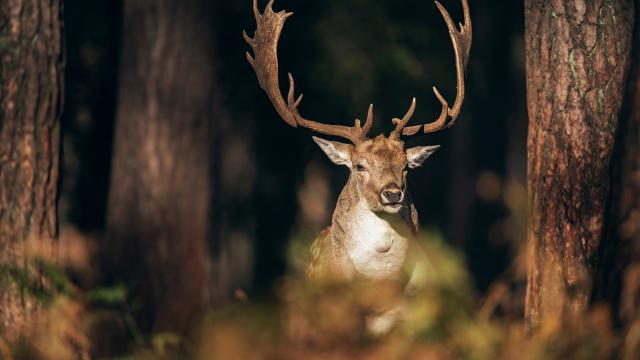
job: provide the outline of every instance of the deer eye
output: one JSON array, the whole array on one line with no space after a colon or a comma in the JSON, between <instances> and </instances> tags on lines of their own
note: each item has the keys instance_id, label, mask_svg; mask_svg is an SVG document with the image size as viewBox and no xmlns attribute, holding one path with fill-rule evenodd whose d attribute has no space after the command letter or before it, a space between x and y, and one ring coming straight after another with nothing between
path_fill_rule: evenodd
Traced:
<instances>
[{"instance_id":1,"label":"deer eye","mask_svg":"<svg viewBox=\"0 0 640 360\"><path fill-rule=\"evenodd\" d=\"M361 172L365 171L365 167L361 164L357 164L356 166L356 170L359 172Z\"/></svg>"}]
</instances>

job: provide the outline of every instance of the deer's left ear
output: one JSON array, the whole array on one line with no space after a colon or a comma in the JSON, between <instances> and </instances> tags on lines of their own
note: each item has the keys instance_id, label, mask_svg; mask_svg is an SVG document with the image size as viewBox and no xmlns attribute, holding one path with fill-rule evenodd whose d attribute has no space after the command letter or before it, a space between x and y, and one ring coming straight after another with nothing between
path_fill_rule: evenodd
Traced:
<instances>
[{"instance_id":1,"label":"deer's left ear","mask_svg":"<svg viewBox=\"0 0 640 360\"><path fill-rule=\"evenodd\" d=\"M440 145L435 145L433 146L421 146L410 148L406 150L406 154L408 163L408 167L412 169L421 166L424 161L433 153L440 148Z\"/></svg>"}]
</instances>

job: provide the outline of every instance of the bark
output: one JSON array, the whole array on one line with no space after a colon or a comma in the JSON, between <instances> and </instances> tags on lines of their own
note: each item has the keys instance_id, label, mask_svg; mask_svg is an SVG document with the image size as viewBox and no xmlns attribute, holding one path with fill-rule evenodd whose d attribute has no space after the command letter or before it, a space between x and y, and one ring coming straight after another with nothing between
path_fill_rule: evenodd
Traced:
<instances>
[{"instance_id":1,"label":"bark","mask_svg":"<svg viewBox=\"0 0 640 360\"><path fill-rule=\"evenodd\" d=\"M142 323L151 326L157 331L168 330L186 332L207 304L210 296L209 267L209 240L212 209L212 129L217 120L212 21L210 3L204 0L128 0L124 2L123 42L119 96L107 224L107 248L118 261L114 266L130 280L136 280L135 294L141 296L149 313L141 315Z\"/></svg>"},{"instance_id":2,"label":"bark","mask_svg":"<svg viewBox=\"0 0 640 360\"><path fill-rule=\"evenodd\" d=\"M38 251L40 255L52 257L57 237L57 211L60 141L60 128L59 117L62 104L62 85L63 73L60 1L32 1L11 0L0 3L0 224L0 265L2 269L2 280L0 287L0 326L5 334L14 335L23 330L25 324L36 315L38 306L34 299L25 295L25 287L37 285L39 275L34 271L28 258L32 251ZM26 275L36 283L18 281L9 273Z\"/></svg>"},{"instance_id":3,"label":"bark","mask_svg":"<svg viewBox=\"0 0 640 360\"><path fill-rule=\"evenodd\" d=\"M609 173L630 56L630 43L633 26L633 3L629 0L559 1L525 0L525 30L529 127L528 132L528 226L529 263L525 316L530 329L547 319L561 320L584 310L588 304L592 286L593 266L602 235L610 184Z\"/></svg>"}]
</instances>

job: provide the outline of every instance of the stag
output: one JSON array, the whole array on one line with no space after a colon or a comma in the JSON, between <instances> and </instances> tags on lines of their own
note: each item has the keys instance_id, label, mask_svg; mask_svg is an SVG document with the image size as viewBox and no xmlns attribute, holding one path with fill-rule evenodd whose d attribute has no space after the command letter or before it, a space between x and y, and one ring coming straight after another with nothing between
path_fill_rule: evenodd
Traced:
<instances>
[{"instance_id":1,"label":"stag","mask_svg":"<svg viewBox=\"0 0 640 360\"><path fill-rule=\"evenodd\" d=\"M421 252L416 236L418 229L418 214L408 193L406 177L407 170L419 167L439 146L419 146L406 149L401 137L424 133L433 133L453 126L459 116L465 93L464 74L469 56L472 35L468 1L462 0L464 22L458 31L446 9L437 0L435 3L447 26L454 52L457 82L456 98L452 108L435 86L433 90L441 105L441 113L435 121L419 125L407 126L414 113L416 102L414 97L404 117L391 119L395 127L387 138L383 134L369 139L367 135L373 125L373 105L370 105L364 125L358 118L352 127L315 121L302 116L298 109L303 96L295 97L295 86L292 74L288 74L289 88L286 100L279 89L277 46L285 22L293 13L285 11L273 12L273 0L269 1L263 13L258 10L257 0L253 0L253 11L257 26L253 38L243 32L243 37L253 50L253 55L247 52L246 57L256 74L260 86L266 93L280 117L292 127L303 127L317 133L347 139L350 143L332 141L313 136L314 140L333 163L350 168L350 176L338 199L331 225L321 233L311 246L311 259L306 270L306 276L311 279L351 280L361 278L377 281L399 280L408 265L414 269L405 289L417 287L417 263L410 258Z\"/></svg>"}]
</instances>

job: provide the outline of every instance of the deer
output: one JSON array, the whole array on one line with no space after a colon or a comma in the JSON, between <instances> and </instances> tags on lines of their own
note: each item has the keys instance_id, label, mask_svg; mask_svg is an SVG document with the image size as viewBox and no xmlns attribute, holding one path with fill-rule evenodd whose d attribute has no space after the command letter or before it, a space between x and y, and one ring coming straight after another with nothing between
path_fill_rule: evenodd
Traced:
<instances>
[{"instance_id":1,"label":"deer","mask_svg":"<svg viewBox=\"0 0 640 360\"><path fill-rule=\"evenodd\" d=\"M403 118L393 118L392 123L395 127L386 138L383 134L373 137L367 136L373 125L373 104L369 105L365 123L356 118L353 127L317 121L303 117L298 109L304 95L295 96L295 84L292 74L288 73L289 89L285 100L280 89L277 47L285 21L294 14L285 10L273 12L273 0L269 1L262 13L258 9L257 0L253 0L253 11L257 27L252 38L243 30L243 38L253 51L253 55L247 50L246 58L256 74L259 86L263 89L279 116L290 126L305 128L317 133L348 140L349 143L328 140L315 136L311 137L333 163L345 166L350 170L348 181L339 195L330 226L321 232L310 248L310 260L306 269L306 277L310 280L329 279L347 281L362 279L375 282L399 281L406 267L413 267L404 291L409 292L419 289L425 269L415 257L425 256L417 239L419 228L417 211L409 193L407 183L407 171L421 166L440 146L431 145L406 148L402 137L432 133L452 127L460 114L465 93L465 75L472 39L472 27L467 0L462 0L464 22L458 30L445 7L434 1L445 22L454 49L457 91L452 108L434 85L433 91L441 106L440 114L434 121L417 125L407 126L416 108L415 96ZM398 319L398 309L391 309L371 318L370 330L374 333L385 333Z\"/></svg>"}]
</instances>

